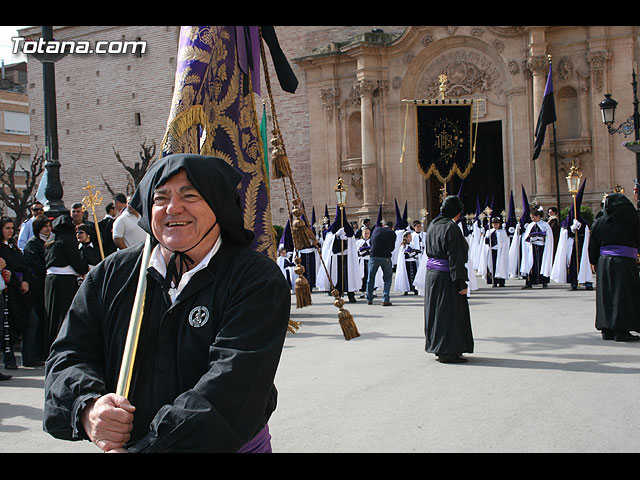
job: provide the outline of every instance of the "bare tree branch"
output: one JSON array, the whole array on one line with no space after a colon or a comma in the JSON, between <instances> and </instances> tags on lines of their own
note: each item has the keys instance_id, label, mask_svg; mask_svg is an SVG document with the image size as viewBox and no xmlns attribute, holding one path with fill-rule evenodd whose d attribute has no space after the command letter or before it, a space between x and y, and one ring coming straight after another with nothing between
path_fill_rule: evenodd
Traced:
<instances>
[{"instance_id":1,"label":"bare tree branch","mask_svg":"<svg viewBox=\"0 0 640 480\"><path fill-rule=\"evenodd\" d=\"M26 216L27 209L32 201L32 195L36 186L39 176L44 172L44 155L37 147L28 169L18 163L22 153L22 146L20 150L17 154L8 154L8 164L5 163L5 159L0 155L0 181L4 187L0 189L0 199L6 206L14 211L16 215L16 225L20 225ZM18 168L22 171L23 175L15 175Z\"/></svg>"},{"instance_id":2,"label":"bare tree branch","mask_svg":"<svg viewBox=\"0 0 640 480\"><path fill-rule=\"evenodd\" d=\"M151 145L146 145L146 139L140 146L141 148L139 155L142 162L135 162L133 167L129 166L123 161L119 151L112 147L116 159L125 169L129 175L127 187L127 194L131 194L135 189L155 160L156 144L153 140ZM111 191L110 187L107 188Z\"/></svg>"}]
</instances>

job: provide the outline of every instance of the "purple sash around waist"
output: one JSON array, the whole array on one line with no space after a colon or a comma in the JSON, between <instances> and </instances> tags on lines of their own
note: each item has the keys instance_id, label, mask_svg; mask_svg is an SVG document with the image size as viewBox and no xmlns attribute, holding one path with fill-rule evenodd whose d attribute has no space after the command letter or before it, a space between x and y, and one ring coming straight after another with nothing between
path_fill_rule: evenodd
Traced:
<instances>
[{"instance_id":1,"label":"purple sash around waist","mask_svg":"<svg viewBox=\"0 0 640 480\"><path fill-rule=\"evenodd\" d=\"M427 269L446 272L450 272L449 264L447 259L441 259L428 257L427 262Z\"/></svg>"},{"instance_id":2,"label":"purple sash around waist","mask_svg":"<svg viewBox=\"0 0 640 480\"><path fill-rule=\"evenodd\" d=\"M627 246L621 245L608 245L600 247L600 255L618 256L622 256L631 258L636 259L638 254L638 249L634 247Z\"/></svg>"},{"instance_id":3,"label":"purple sash around waist","mask_svg":"<svg viewBox=\"0 0 640 480\"><path fill-rule=\"evenodd\" d=\"M252 439L237 451L237 453L272 453L272 450L270 442L271 436L269 432L268 425L265 425L263 429Z\"/></svg>"}]
</instances>

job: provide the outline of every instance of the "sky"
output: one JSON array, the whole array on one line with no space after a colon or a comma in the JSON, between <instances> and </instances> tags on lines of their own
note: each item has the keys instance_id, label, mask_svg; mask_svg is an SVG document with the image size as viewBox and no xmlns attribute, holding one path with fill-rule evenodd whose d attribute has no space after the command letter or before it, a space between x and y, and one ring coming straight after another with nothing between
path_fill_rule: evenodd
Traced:
<instances>
[{"instance_id":1,"label":"sky","mask_svg":"<svg viewBox=\"0 0 640 480\"><path fill-rule=\"evenodd\" d=\"M11 37L18 36L17 29L24 28L24 26L0 26L0 60L3 60L6 65L14 63L18 63L26 60L26 56L19 53L14 55L12 52L13 45Z\"/></svg>"}]
</instances>

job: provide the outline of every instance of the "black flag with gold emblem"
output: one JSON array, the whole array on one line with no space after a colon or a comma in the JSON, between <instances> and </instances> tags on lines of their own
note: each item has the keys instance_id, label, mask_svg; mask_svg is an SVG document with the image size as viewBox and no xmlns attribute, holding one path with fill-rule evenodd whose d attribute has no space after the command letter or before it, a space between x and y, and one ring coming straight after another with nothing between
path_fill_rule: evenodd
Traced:
<instances>
[{"instance_id":1,"label":"black flag with gold emblem","mask_svg":"<svg viewBox=\"0 0 640 480\"><path fill-rule=\"evenodd\" d=\"M417 121L417 129L418 161L419 169L426 178L433 174L443 183L448 182L455 173L461 178L465 178L471 170L473 164L472 151L472 103L467 103L437 104L418 105L416 109Z\"/></svg>"}]
</instances>

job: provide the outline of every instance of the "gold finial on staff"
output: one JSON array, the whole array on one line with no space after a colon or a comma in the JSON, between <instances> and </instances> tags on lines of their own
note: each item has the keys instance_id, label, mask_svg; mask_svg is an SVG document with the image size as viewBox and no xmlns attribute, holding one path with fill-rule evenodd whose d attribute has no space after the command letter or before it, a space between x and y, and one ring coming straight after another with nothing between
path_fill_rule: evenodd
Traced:
<instances>
[{"instance_id":1,"label":"gold finial on staff","mask_svg":"<svg viewBox=\"0 0 640 480\"><path fill-rule=\"evenodd\" d=\"M443 183L440 189L439 188L440 192L439 199L440 197L440 203L442 204L447 195L446 183Z\"/></svg>"},{"instance_id":2,"label":"gold finial on staff","mask_svg":"<svg viewBox=\"0 0 640 480\"><path fill-rule=\"evenodd\" d=\"M96 234L98 241L101 258L104 260L105 257L103 248L101 235L95 210L95 206L101 205L103 198L99 190L95 190L95 192L90 191L96 186L92 185L87 180L87 186L83 187L83 189L88 191L88 195L82 198L82 210L86 211L90 208L92 212L95 226Z\"/></svg>"}]
</instances>

